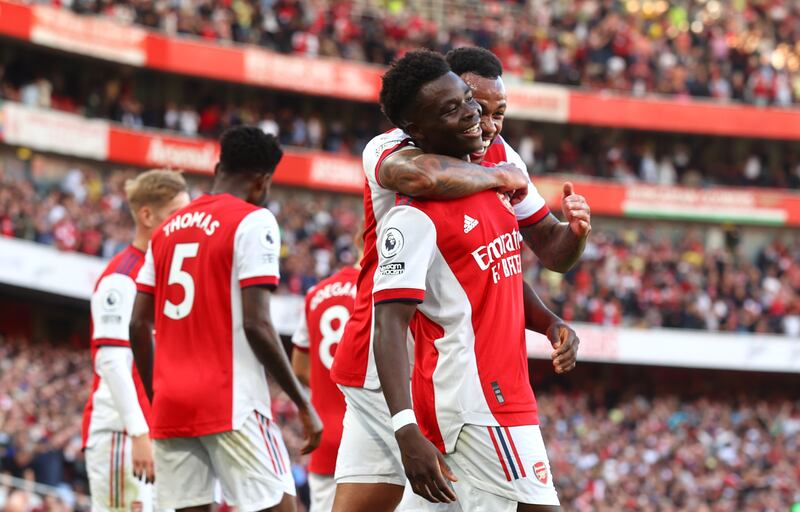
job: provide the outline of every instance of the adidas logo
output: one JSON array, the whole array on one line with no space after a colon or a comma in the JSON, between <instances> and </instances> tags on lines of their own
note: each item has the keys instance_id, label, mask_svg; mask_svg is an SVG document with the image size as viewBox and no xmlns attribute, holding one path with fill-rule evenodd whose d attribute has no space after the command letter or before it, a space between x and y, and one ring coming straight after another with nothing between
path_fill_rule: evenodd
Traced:
<instances>
[{"instance_id":1,"label":"adidas logo","mask_svg":"<svg viewBox=\"0 0 800 512\"><path fill-rule=\"evenodd\" d=\"M475 219L467 215L464 215L464 234L468 233L478 226L479 222Z\"/></svg>"}]
</instances>

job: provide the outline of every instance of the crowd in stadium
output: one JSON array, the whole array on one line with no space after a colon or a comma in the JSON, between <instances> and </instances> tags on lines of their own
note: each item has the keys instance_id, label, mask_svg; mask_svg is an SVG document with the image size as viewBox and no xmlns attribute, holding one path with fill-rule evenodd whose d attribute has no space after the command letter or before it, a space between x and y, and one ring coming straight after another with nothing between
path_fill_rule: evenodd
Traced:
<instances>
[{"instance_id":1,"label":"crowd in stadium","mask_svg":"<svg viewBox=\"0 0 800 512\"><path fill-rule=\"evenodd\" d=\"M185 91L174 99L148 98L147 91L155 91L157 77L134 79L115 68L81 67L82 73L68 72L41 55L34 59L22 52L0 64L0 97L32 106L79 113L86 116L113 120L134 129L159 128L191 136L215 138L226 128L242 123L259 125L265 132L276 134L282 145L359 156L371 137L386 130L388 125L375 106L351 105L345 109L326 100L304 98L278 93L251 95L232 90L222 93L223 89L215 85L214 91L178 82ZM504 135L517 149L533 175L564 173L622 181L698 187L716 184L800 189L800 152L789 143L775 141L776 151L769 151L756 141L679 137L634 132L565 128L566 132L553 136L553 127L537 126L508 120Z\"/></svg>"},{"instance_id":2,"label":"crowd in stadium","mask_svg":"<svg viewBox=\"0 0 800 512\"><path fill-rule=\"evenodd\" d=\"M568 510L600 512L641 511L737 512L746 510L785 511L798 501L800 450L800 417L796 400L782 396L761 398L754 393L717 396L696 391L688 398L681 395L672 381L672 388L649 393L642 391L647 380L633 375L633 382L585 379L569 392L554 388L538 388L537 393L545 439L562 505ZM696 380L695 390L705 389L703 373L688 374L684 371L680 376L688 381Z\"/></svg>"},{"instance_id":3,"label":"crowd in stadium","mask_svg":"<svg viewBox=\"0 0 800 512\"><path fill-rule=\"evenodd\" d=\"M526 273L548 305L567 320L610 325L633 325L645 327L674 327L739 332L783 333L800 336L800 241L786 242L776 238L754 261L742 255L740 246L709 248L700 234L683 230L673 236L633 227L595 233L578 267L564 277L544 270L531 259ZM58 182L40 182L10 178L0 179L0 234L51 244L64 251L75 251L109 258L129 244L132 223L124 201L123 182L136 171L113 171L105 177L99 172L73 169ZM271 206L283 231L282 292L301 294L337 268L353 263L356 258L352 243L360 222L360 198L289 190L278 187L273 190ZM193 197L203 193L208 185L207 179L190 179Z\"/></svg>"},{"instance_id":4,"label":"crowd in stadium","mask_svg":"<svg viewBox=\"0 0 800 512\"><path fill-rule=\"evenodd\" d=\"M37 511L60 512L77 508L87 511L88 505L79 495L88 495L84 457L81 452L81 424L83 411L92 381L89 349L63 342L59 344L33 343L23 338L7 338L0 333L0 437L0 510L19 512ZM283 426L284 439L294 459L292 470L302 493L306 479L300 455L302 443L302 431L296 419L296 410L286 396L280 395L273 402L273 412ZM4 479L6 475L59 488L59 496L46 498L34 492L23 492L16 499L27 504L22 508L15 508L7 501L11 496L11 486Z\"/></svg>"},{"instance_id":5,"label":"crowd in stadium","mask_svg":"<svg viewBox=\"0 0 800 512\"><path fill-rule=\"evenodd\" d=\"M525 79L624 91L639 95L654 93L750 102L754 104L788 106L800 99L800 54L794 43L800 36L800 7L790 2L738 2L734 0L627 1L611 0L542 0L435 3L427 10L410 0L389 0L368 6L366 1L256 0L166 2L74 0L69 3L76 12L99 14L127 23L136 23L173 34L189 34L206 39L258 44L286 53L329 56L386 64L410 49L422 46L442 50L472 44L490 48L502 59L507 75Z\"/></svg>"},{"instance_id":6,"label":"crowd in stadium","mask_svg":"<svg viewBox=\"0 0 800 512\"><path fill-rule=\"evenodd\" d=\"M543 387L538 390L540 414L554 476L564 505L571 510L600 512L619 511L691 510L695 512L731 512L745 510L784 510L800 499L796 492L800 485L800 419L796 401L780 396L765 401L754 396L682 398L672 392L644 392L645 386L626 386L621 393L617 384L593 382L582 389L578 381L571 392L557 387ZM20 339L0 339L0 510L10 496L10 488L4 486L4 474L46 483L62 488L61 498L48 498L45 503L33 493L23 493L29 505L16 511L43 510L58 512L86 506L73 492L86 493L80 444L81 415L90 386L89 350L67 345L30 344ZM293 470L301 488L306 480L299 453L301 432L292 404L280 396L272 404L281 425L287 445L295 461ZM551 370L546 367L537 371L545 374Z\"/></svg>"},{"instance_id":7,"label":"crowd in stadium","mask_svg":"<svg viewBox=\"0 0 800 512\"><path fill-rule=\"evenodd\" d=\"M529 277L539 294L559 315L568 320L608 325L633 325L641 327L672 327L731 332L783 333L795 337L800 335L800 244L788 245L777 239L763 249L754 262L742 256L737 248L708 248L699 234L685 231L674 237L633 228L595 233L576 269L563 276L534 267L529 270Z\"/></svg>"}]
</instances>

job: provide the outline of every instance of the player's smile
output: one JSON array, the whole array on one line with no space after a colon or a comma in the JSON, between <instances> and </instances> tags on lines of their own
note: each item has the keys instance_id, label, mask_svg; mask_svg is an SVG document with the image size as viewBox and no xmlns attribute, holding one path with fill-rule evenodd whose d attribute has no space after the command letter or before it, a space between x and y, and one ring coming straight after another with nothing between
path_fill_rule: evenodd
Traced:
<instances>
[{"instance_id":1,"label":"player's smile","mask_svg":"<svg viewBox=\"0 0 800 512\"><path fill-rule=\"evenodd\" d=\"M416 117L413 121L412 135L426 151L461 158L482 148L481 110L468 85L459 77L451 72L427 84L420 90Z\"/></svg>"},{"instance_id":2,"label":"player's smile","mask_svg":"<svg viewBox=\"0 0 800 512\"><path fill-rule=\"evenodd\" d=\"M471 73L465 73L462 77L472 90L475 98L481 107L480 125L482 130L482 147L471 154L471 161L476 162L482 161L488 149L502 130L507 102L507 96L502 78L491 79Z\"/></svg>"}]
</instances>

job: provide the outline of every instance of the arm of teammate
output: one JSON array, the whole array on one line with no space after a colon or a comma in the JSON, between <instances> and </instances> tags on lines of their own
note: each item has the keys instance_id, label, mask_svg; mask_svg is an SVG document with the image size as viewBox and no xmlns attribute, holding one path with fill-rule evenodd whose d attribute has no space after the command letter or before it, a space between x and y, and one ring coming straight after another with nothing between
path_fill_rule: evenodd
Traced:
<instances>
[{"instance_id":1,"label":"arm of teammate","mask_svg":"<svg viewBox=\"0 0 800 512\"><path fill-rule=\"evenodd\" d=\"M280 230L272 213L265 209L259 209L250 213L241 221L234 238L234 260L241 290L243 327L247 340L255 355L299 409L299 415L306 434L306 441L302 450L304 454L311 452L319 445L322 431L322 423L293 371L284 347L272 323L270 311L270 289L277 287L279 280Z\"/></svg>"},{"instance_id":2,"label":"arm of teammate","mask_svg":"<svg viewBox=\"0 0 800 512\"><path fill-rule=\"evenodd\" d=\"M131 369L133 362L133 354L131 348L114 346L101 346L95 356L95 368L97 373L108 386L115 406L121 417L127 433L132 440L133 475L138 478L143 479L149 484L155 481L152 447L147 423L140 405Z\"/></svg>"},{"instance_id":3,"label":"arm of teammate","mask_svg":"<svg viewBox=\"0 0 800 512\"><path fill-rule=\"evenodd\" d=\"M154 481L153 457L148 425L140 406L132 373L133 356L131 351L129 327L136 295L136 284L130 276L118 273L112 273L102 278L91 298L91 311L93 327L93 342L98 348L94 361L95 371L108 385L115 406L123 421L126 430L132 440L133 475L149 482Z\"/></svg>"},{"instance_id":4,"label":"arm of teammate","mask_svg":"<svg viewBox=\"0 0 800 512\"><path fill-rule=\"evenodd\" d=\"M424 300L427 273L436 247L436 233L434 225L425 214L410 206L393 207L384 219L379 238L379 265L375 275L373 297L375 307L374 355L379 378L391 416L412 407L409 385L407 334L409 325L418 303ZM414 492L429 501L447 503L455 501L456 497L447 480L456 480L440 452L422 433L415 422L397 429L395 434L400 450L405 471Z\"/></svg>"},{"instance_id":5,"label":"arm of teammate","mask_svg":"<svg viewBox=\"0 0 800 512\"><path fill-rule=\"evenodd\" d=\"M310 361L308 353L295 347L292 353L292 358L291 360L292 368L299 381L306 387L310 387Z\"/></svg>"},{"instance_id":6,"label":"arm of teammate","mask_svg":"<svg viewBox=\"0 0 800 512\"><path fill-rule=\"evenodd\" d=\"M570 327L559 317L549 310L536 293L527 283L523 282L523 292L526 329L545 335L554 349L551 356L556 373L566 373L575 368L577 360L577 354L580 341L574 330Z\"/></svg>"},{"instance_id":7,"label":"arm of teammate","mask_svg":"<svg viewBox=\"0 0 800 512\"><path fill-rule=\"evenodd\" d=\"M310 402L300 382L294 373L278 334L272 323L270 313L270 291L263 286L250 286L242 289L243 326L249 344L258 359L298 408L300 417L306 433L306 442L302 449L303 454L311 453L319 444L322 432L322 422Z\"/></svg>"},{"instance_id":8,"label":"arm of teammate","mask_svg":"<svg viewBox=\"0 0 800 512\"><path fill-rule=\"evenodd\" d=\"M383 187L409 196L433 199L449 199L468 196L485 190L496 189L501 192L508 192L514 195L515 201L521 199L527 192L528 179L523 170L512 164L504 164L493 167L486 167L450 157L432 154L427 154L416 148L411 148L395 152L384 159L378 170L379 184Z\"/></svg>"},{"instance_id":9,"label":"arm of teammate","mask_svg":"<svg viewBox=\"0 0 800 512\"><path fill-rule=\"evenodd\" d=\"M309 356L310 342L305 310L304 307L298 327L292 337L292 342L294 346L292 353L292 367L295 374L302 384L306 386L310 386L310 360Z\"/></svg>"},{"instance_id":10,"label":"arm of teammate","mask_svg":"<svg viewBox=\"0 0 800 512\"><path fill-rule=\"evenodd\" d=\"M148 398L152 403L153 397L152 379L153 371L154 349L153 335L154 321L154 297L150 293L139 291L136 296L130 326L130 341L135 363Z\"/></svg>"},{"instance_id":11,"label":"arm of teammate","mask_svg":"<svg viewBox=\"0 0 800 512\"><path fill-rule=\"evenodd\" d=\"M520 231L526 244L531 248L546 268L554 271L563 273L569 271L577 262L582 254L591 229L591 222L590 209L584 197L574 193L572 183L566 182L563 191L562 208L566 221L561 223L554 215L549 214L541 220L533 224L521 227Z\"/></svg>"},{"instance_id":12,"label":"arm of teammate","mask_svg":"<svg viewBox=\"0 0 800 512\"><path fill-rule=\"evenodd\" d=\"M155 290L155 268L152 247L149 246L145 256L145 260L136 278L136 287L137 291L133 306L129 329L129 337L134 360L148 398L152 403L153 397L152 381L153 371L154 349L153 334L154 330Z\"/></svg>"}]
</instances>

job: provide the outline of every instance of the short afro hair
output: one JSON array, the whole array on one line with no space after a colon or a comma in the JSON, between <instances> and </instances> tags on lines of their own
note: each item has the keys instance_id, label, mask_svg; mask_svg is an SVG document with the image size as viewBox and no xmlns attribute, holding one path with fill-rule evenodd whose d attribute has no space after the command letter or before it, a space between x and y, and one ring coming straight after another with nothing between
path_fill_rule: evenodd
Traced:
<instances>
[{"instance_id":1,"label":"short afro hair","mask_svg":"<svg viewBox=\"0 0 800 512\"><path fill-rule=\"evenodd\" d=\"M230 128L223 133L220 140L221 149L220 158L220 166L224 172L234 174L272 174L283 156L283 152L280 147L276 138L272 134L267 134L258 127L241 125Z\"/></svg>"},{"instance_id":2,"label":"short afro hair","mask_svg":"<svg viewBox=\"0 0 800 512\"><path fill-rule=\"evenodd\" d=\"M500 61L496 55L489 50L479 47L461 47L452 50L446 54L446 59L452 71L460 76L466 73L472 73L485 78L491 79L495 79L502 76L503 69Z\"/></svg>"},{"instance_id":3,"label":"short afro hair","mask_svg":"<svg viewBox=\"0 0 800 512\"><path fill-rule=\"evenodd\" d=\"M380 93L380 102L383 112L392 124L399 128L404 128L408 112L421 88L428 83L437 79L451 71L443 54L423 49L410 52L394 62L389 70L382 76L382 87Z\"/></svg>"}]
</instances>

